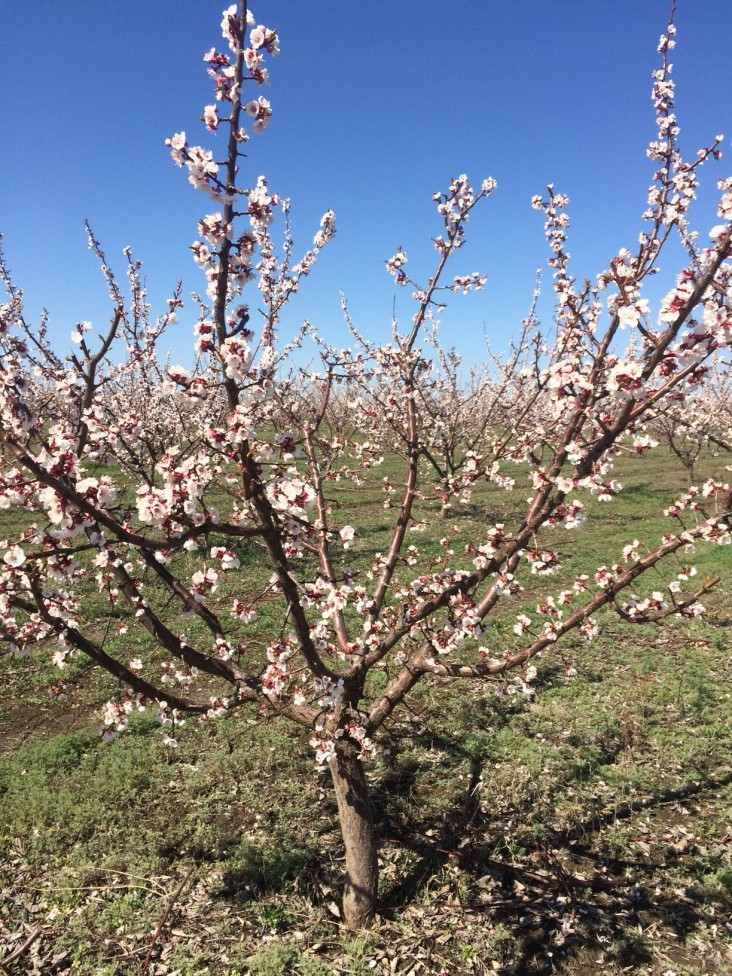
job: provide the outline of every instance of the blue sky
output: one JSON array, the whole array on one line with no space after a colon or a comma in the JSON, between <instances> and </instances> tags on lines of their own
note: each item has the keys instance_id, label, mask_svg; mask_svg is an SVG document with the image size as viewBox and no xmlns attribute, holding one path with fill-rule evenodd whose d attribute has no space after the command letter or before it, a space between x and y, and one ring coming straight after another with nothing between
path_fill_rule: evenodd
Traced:
<instances>
[{"instance_id":1,"label":"blue sky","mask_svg":"<svg viewBox=\"0 0 732 976\"><path fill-rule=\"evenodd\" d=\"M530 198L551 183L569 195L574 275L593 278L621 246L635 246L652 171L644 149L655 133L649 76L658 63L656 46L669 10L668 0L370 0L259 0L251 4L257 21L280 32L282 55L270 62L273 120L265 134L250 141L247 182L265 172L273 189L292 198L296 250L307 248L324 210L336 210L338 232L287 314L286 330L308 317L331 342L349 343L341 317L339 292L344 290L357 324L366 335L388 339L395 288L382 263L402 245L414 276L426 279L434 260L430 237L440 232L431 195L463 171L478 185L487 175L498 179L498 192L475 216L468 246L453 267L454 273L488 272L487 289L471 297L454 296L443 319L443 339L478 359L485 328L495 348L503 348L529 307L536 268L546 262L542 217L530 208ZM212 210L206 197L192 189L164 146L165 137L184 129L192 142L217 147L196 118L213 98L201 56L212 46L221 47L219 24L224 3L201 0L153 0L147 3L38 0L32 4L3 3L0 37L0 223L6 255L32 315L48 307L52 334L63 349L77 321L103 322L110 314L104 284L86 245L83 220L88 218L122 280L125 266L121 251L127 243L144 262L154 315L159 313L180 276L186 293L205 287L189 251L199 217ZM689 155L722 131L729 151L732 117L727 91L732 12L730 0L678 0L678 46L673 53L682 149ZM728 158L706 167L696 223L705 234L714 219L714 184L731 170ZM189 301L172 340L173 360L186 362L196 310ZM669 265L656 291L665 292L676 269Z\"/></svg>"}]
</instances>

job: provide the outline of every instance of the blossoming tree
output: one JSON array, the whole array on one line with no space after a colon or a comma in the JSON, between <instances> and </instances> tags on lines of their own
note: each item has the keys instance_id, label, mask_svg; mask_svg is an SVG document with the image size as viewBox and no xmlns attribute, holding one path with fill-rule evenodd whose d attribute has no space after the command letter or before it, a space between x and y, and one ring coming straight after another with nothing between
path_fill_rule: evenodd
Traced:
<instances>
[{"instance_id":1,"label":"blossoming tree","mask_svg":"<svg viewBox=\"0 0 732 976\"><path fill-rule=\"evenodd\" d=\"M706 451L716 455L732 452L732 384L730 380L728 364L721 357L718 362L713 363L702 387L692 395L665 403L658 411L651 426L655 435L666 444L670 453L680 461L688 476L689 486L693 485L697 461Z\"/></svg>"},{"instance_id":2,"label":"blossoming tree","mask_svg":"<svg viewBox=\"0 0 732 976\"><path fill-rule=\"evenodd\" d=\"M433 356L422 356L419 367L419 382L415 384L413 403L421 432L420 453L435 482L432 490L441 502L441 515L447 519L456 499L463 505L470 504L474 483L485 482L486 459L492 467L490 482L510 489L514 481L500 474L501 464L516 454L515 436L520 429L535 429L542 398L542 384L537 382L542 344L533 313L523 322L520 334L506 357L494 356L486 349L487 361L465 371L462 357L455 348L443 349L437 333L438 321L432 320L428 336ZM347 402L360 404L359 411L347 410L348 422L361 431L369 430L369 443L383 445L404 458L408 456L410 443L408 419L389 370L368 371L368 383L356 384L353 372L349 377L357 392L348 395ZM483 288L484 276L458 279L452 290ZM371 362L381 357L372 343L357 335L359 343ZM398 283L420 288L400 271ZM423 477L425 494L430 495L429 479ZM444 307L437 303L437 313ZM385 482L385 491L392 487Z\"/></svg>"},{"instance_id":3,"label":"blossoming tree","mask_svg":"<svg viewBox=\"0 0 732 976\"><path fill-rule=\"evenodd\" d=\"M434 270L423 284L408 276L401 248L386 269L414 289L414 316L386 347L355 337L354 349L320 348L322 364L306 396L284 373L293 346L305 340L307 328L283 347L278 340L279 314L335 231L334 214L325 213L311 249L297 260L287 224L288 206L262 177L249 181L239 172L250 130L261 135L272 116L269 101L252 93L267 80L267 59L279 53L279 34L257 23L243 1L223 12L224 51L212 48L204 58L216 92L202 119L227 145L221 160L180 133L167 140L175 162L212 202L192 251L207 281L199 306L193 369L166 366L161 349L182 297L177 291L164 315L150 324L136 263L128 257L132 299L127 303L96 241L115 310L100 336L84 322L72 337L79 351L64 361L24 316L22 296L2 264L8 295L0 313L3 365L0 379L1 507L19 510L17 535L4 542L0 583L0 634L9 650L22 655L52 641L58 667L83 654L129 689L104 706L107 733L122 731L135 708L156 707L170 745L186 714L207 720L248 708L285 717L308 729L315 759L332 774L345 849L344 919L351 927L368 923L374 913L377 888L377 848L366 771L388 721L418 682L438 674L531 693L532 659L575 631L589 642L599 633L598 612L611 607L628 623L704 613L700 599L715 581L685 589L693 572L676 559L700 541L729 543L732 496L727 484L712 480L668 509L668 531L653 547L631 540L591 574L566 575L550 531L571 531L584 524L586 495L608 499L622 487L613 479L613 462L622 450L645 452L652 442L643 425L666 401L690 395L704 382L705 361L732 337L730 240L732 236L732 179L720 182L719 223L702 246L689 231L686 217L702 162L719 154L719 138L688 163L678 151L668 51L673 47L673 23L660 41L661 65L652 78L659 137L649 147L656 169L639 245L616 255L592 285L576 286L566 253L567 198L552 187L532 204L544 215L556 303L554 339L504 382L506 391L525 383L525 402L542 408L503 412L493 446L467 457L460 476L444 479L445 504L472 484L503 491L517 484L529 497L514 525L490 523L459 547L446 537L438 554L418 541L433 508L423 502L422 479L434 445L434 425L424 407L425 378L442 367L420 347L447 295L483 285L481 274L448 276L448 265L463 246L472 212L496 189L491 179L476 189L461 175L434 197L440 223ZM331 484L362 479L393 445L384 443L384 408L398 427L403 474L384 486L391 525L388 545L356 572L348 566L366 548L346 494L331 506ZM532 611L517 615L505 647L483 646L489 619L532 576L546 579L547 588ZM690 254L653 318L641 290L675 231ZM95 586L108 603L108 623L89 618L82 598ZM668 586L645 592L644 573L668 565ZM241 558L253 552L268 582L255 588ZM126 396L142 387L156 406L142 416ZM134 627L147 634L147 650L131 652L123 636ZM264 605L280 622L263 640L256 618ZM343 411L344 396L354 428L345 436L332 412ZM285 223L281 249L272 234L278 218Z\"/></svg>"}]
</instances>

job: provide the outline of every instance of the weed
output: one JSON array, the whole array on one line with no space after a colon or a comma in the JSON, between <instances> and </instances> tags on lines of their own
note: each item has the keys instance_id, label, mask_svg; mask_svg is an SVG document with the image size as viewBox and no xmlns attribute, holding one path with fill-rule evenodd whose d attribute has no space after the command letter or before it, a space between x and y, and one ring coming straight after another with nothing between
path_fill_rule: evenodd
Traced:
<instances>
[{"instance_id":1,"label":"weed","mask_svg":"<svg viewBox=\"0 0 732 976\"><path fill-rule=\"evenodd\" d=\"M261 911L262 922L268 929L275 932L287 927L292 923L293 917L291 913L283 906L278 904L262 906Z\"/></svg>"},{"instance_id":2,"label":"weed","mask_svg":"<svg viewBox=\"0 0 732 976\"><path fill-rule=\"evenodd\" d=\"M473 945L465 943L458 943L457 948L464 962L469 963L474 963L478 958L479 954L477 949Z\"/></svg>"},{"instance_id":3,"label":"weed","mask_svg":"<svg viewBox=\"0 0 732 976\"><path fill-rule=\"evenodd\" d=\"M722 909L728 913L732 912L732 867L725 866L718 869L714 872L705 876L699 886L702 896L721 905Z\"/></svg>"},{"instance_id":4,"label":"weed","mask_svg":"<svg viewBox=\"0 0 732 976\"><path fill-rule=\"evenodd\" d=\"M372 956L379 944L379 939L375 932L362 931L354 935L343 944L344 952L351 963L350 972L357 976L365 976L374 972Z\"/></svg>"},{"instance_id":5,"label":"weed","mask_svg":"<svg viewBox=\"0 0 732 976\"><path fill-rule=\"evenodd\" d=\"M486 944L490 951L497 955L501 955L505 950L511 939L511 933L506 925L500 923L491 927L486 939Z\"/></svg>"},{"instance_id":6,"label":"weed","mask_svg":"<svg viewBox=\"0 0 732 976\"><path fill-rule=\"evenodd\" d=\"M295 967L302 957L299 947L294 942L284 942L274 941L265 945L248 960L249 970L252 976L292 976L295 971Z\"/></svg>"},{"instance_id":7,"label":"weed","mask_svg":"<svg viewBox=\"0 0 732 976\"><path fill-rule=\"evenodd\" d=\"M636 966L640 964L649 962L652 958L652 953L647 939L643 932L631 928L626 931L622 937L617 940L613 947L614 953L622 966Z\"/></svg>"}]
</instances>

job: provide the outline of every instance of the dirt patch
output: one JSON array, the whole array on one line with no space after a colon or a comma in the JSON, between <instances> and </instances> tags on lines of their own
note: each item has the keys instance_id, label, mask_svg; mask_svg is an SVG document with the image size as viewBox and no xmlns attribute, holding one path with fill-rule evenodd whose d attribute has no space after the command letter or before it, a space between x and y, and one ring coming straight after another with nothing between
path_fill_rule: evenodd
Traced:
<instances>
[{"instance_id":1,"label":"dirt patch","mask_svg":"<svg viewBox=\"0 0 732 976\"><path fill-rule=\"evenodd\" d=\"M98 707L85 704L71 705L67 702L54 702L31 704L9 698L0 699L0 754L7 752L31 740L72 733L77 731L97 728L100 724Z\"/></svg>"}]
</instances>

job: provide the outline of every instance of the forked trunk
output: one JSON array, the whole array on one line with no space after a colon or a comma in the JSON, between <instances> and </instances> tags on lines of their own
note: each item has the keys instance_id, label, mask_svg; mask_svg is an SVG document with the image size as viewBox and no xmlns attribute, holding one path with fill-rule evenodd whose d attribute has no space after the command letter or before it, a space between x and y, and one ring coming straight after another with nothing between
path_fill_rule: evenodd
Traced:
<instances>
[{"instance_id":1,"label":"forked trunk","mask_svg":"<svg viewBox=\"0 0 732 976\"><path fill-rule=\"evenodd\" d=\"M367 926L372 922L376 905L378 878L378 866L376 842L372 812L369 801L368 786L362 762L357 756L357 750L353 742L337 740L335 756L329 763L338 806L341 830L345 848L345 884L343 898L343 916L346 926L353 929Z\"/></svg>"}]
</instances>

